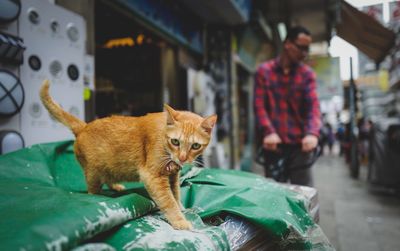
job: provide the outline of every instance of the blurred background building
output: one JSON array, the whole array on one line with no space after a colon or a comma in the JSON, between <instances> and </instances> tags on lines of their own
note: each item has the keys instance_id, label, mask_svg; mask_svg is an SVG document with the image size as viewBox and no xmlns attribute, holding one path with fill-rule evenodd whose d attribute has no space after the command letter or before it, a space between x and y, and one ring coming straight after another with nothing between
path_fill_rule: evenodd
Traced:
<instances>
[{"instance_id":1,"label":"blurred background building","mask_svg":"<svg viewBox=\"0 0 400 251\"><path fill-rule=\"evenodd\" d=\"M342 120L355 121L360 116L381 113L372 110L386 109L392 114L399 111L400 64L399 43L399 1L390 3L391 18L389 23L382 23L379 18L379 5L359 10L343 0L268 0L222 0L218 1L174 0L33 0L27 1L5 0L0 2L0 132L2 153L38 143L74 138L69 131L51 118L39 101L38 91L43 79L50 79L52 84L51 92L66 110L87 121L115 114L140 115L161 110L164 102L177 109L191 110L201 115L218 114L218 122L213 140L203 158L205 166L250 170L254 158L256 133L252 105L253 75L259 63L277 56L288 27L299 24L309 28L313 36L313 43L309 63L317 72L321 108L330 122L336 123ZM338 36L352 44L360 50L360 77L343 84L340 74L340 60L328 51L333 36ZM378 104L368 108L368 98L371 92L376 97L383 97L384 109ZM357 100L365 103L361 110L357 105ZM358 98L357 90L362 91L362 97ZM387 108L389 102L395 107ZM376 10L377 16L371 16Z\"/></svg>"}]
</instances>

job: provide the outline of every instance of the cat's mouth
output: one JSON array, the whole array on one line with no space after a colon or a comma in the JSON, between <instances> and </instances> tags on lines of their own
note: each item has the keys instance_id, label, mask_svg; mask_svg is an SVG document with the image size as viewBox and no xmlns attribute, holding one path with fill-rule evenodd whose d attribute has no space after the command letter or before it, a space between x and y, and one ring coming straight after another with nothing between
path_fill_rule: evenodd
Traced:
<instances>
[{"instance_id":1,"label":"cat's mouth","mask_svg":"<svg viewBox=\"0 0 400 251\"><path fill-rule=\"evenodd\" d=\"M182 165L181 167L179 164L172 160L171 160L167 163L166 168L168 172L180 170L182 169Z\"/></svg>"}]
</instances>

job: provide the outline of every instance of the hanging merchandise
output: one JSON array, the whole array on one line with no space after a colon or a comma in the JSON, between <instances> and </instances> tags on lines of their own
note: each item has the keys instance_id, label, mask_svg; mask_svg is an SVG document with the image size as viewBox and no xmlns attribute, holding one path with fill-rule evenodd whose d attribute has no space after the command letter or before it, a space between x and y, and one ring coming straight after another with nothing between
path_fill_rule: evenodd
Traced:
<instances>
[{"instance_id":1,"label":"hanging merchandise","mask_svg":"<svg viewBox=\"0 0 400 251\"><path fill-rule=\"evenodd\" d=\"M24 141L20 133L20 125L21 121L20 112L25 102L25 90L19 75L20 71L20 66L23 61L23 55L26 48L21 37L19 36L18 21L21 15L21 0L1 0L0 3L0 154L4 154L24 147Z\"/></svg>"},{"instance_id":2,"label":"hanging merchandise","mask_svg":"<svg viewBox=\"0 0 400 251\"><path fill-rule=\"evenodd\" d=\"M3 61L9 63L21 65L23 61L23 53L26 48L21 38L4 33L0 32L0 61Z\"/></svg>"},{"instance_id":3,"label":"hanging merchandise","mask_svg":"<svg viewBox=\"0 0 400 251\"><path fill-rule=\"evenodd\" d=\"M22 135L15 131L9 130L5 131L0 131L0 154L4 154L18 150L24 147L25 146L24 141Z\"/></svg>"},{"instance_id":4,"label":"hanging merchandise","mask_svg":"<svg viewBox=\"0 0 400 251\"><path fill-rule=\"evenodd\" d=\"M0 69L0 117L9 117L14 115L20 111L24 103L25 94L24 89L20 81L14 74L9 71Z\"/></svg>"},{"instance_id":5,"label":"hanging merchandise","mask_svg":"<svg viewBox=\"0 0 400 251\"><path fill-rule=\"evenodd\" d=\"M20 78L25 90L25 104L20 111L20 131L24 138L27 146L39 143L73 138L73 135L46 112L39 98L39 89L43 81L47 79L52 83L51 92L65 109L81 119L84 119L84 107L83 92L84 82L83 75L84 69L86 30L85 20L80 16L46 0L32 0L28 1L22 1L21 14L18 20L18 36L22 38L26 46L24 62L20 67Z\"/></svg>"},{"instance_id":6,"label":"hanging merchandise","mask_svg":"<svg viewBox=\"0 0 400 251\"><path fill-rule=\"evenodd\" d=\"M0 25L3 25L0 28L0 62L22 65L23 57L23 53L26 48L21 38L16 36L15 36L14 32L17 30L13 30L14 26L9 24L14 21L19 17L21 10L21 2L18 0L4 0L0 2ZM13 33L13 35L9 33Z\"/></svg>"},{"instance_id":7,"label":"hanging merchandise","mask_svg":"<svg viewBox=\"0 0 400 251\"><path fill-rule=\"evenodd\" d=\"M18 18L19 15L21 10L21 4L20 0L4 0L0 1L0 24L8 23L13 21Z\"/></svg>"}]
</instances>

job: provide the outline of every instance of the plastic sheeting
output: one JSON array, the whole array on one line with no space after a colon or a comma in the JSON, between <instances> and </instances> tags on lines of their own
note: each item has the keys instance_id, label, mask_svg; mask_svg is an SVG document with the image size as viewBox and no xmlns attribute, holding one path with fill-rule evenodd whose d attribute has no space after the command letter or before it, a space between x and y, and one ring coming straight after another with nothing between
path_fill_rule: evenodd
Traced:
<instances>
[{"instance_id":1,"label":"plastic sheeting","mask_svg":"<svg viewBox=\"0 0 400 251\"><path fill-rule=\"evenodd\" d=\"M370 155L368 179L373 184L379 185L400 190L400 119L396 118L382 118L381 120L374 122L373 130L371 131L370 146Z\"/></svg>"},{"instance_id":2,"label":"plastic sheeting","mask_svg":"<svg viewBox=\"0 0 400 251\"><path fill-rule=\"evenodd\" d=\"M181 231L172 229L161 213L156 210L155 204L151 201L141 183L126 183L127 191L121 192L105 191L103 195L87 195L83 173L73 154L71 141L37 145L0 157L0 250L180 250L235 250L246 247L252 241L259 244L268 243L280 249L305 250L334 250L325 236L307 212L310 203L302 194L291 191L285 186L267 180L260 176L244 172L213 169L184 168L182 178L182 200L186 208L185 215L196 228L192 231ZM261 234L249 235L237 228L227 228L226 224L233 223L247 226ZM241 236L242 242L230 237L236 234ZM216 222L216 218L222 219Z\"/></svg>"}]
</instances>

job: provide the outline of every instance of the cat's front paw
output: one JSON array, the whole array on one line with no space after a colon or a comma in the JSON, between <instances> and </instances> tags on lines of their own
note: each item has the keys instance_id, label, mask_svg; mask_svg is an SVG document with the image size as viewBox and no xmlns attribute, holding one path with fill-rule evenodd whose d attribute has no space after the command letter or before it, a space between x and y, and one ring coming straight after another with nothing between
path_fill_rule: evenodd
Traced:
<instances>
[{"instance_id":1,"label":"cat's front paw","mask_svg":"<svg viewBox=\"0 0 400 251\"><path fill-rule=\"evenodd\" d=\"M183 220L179 220L177 221L171 222L171 224L174 229L181 230L189 230L193 229L193 227L191 223L185 219L181 219Z\"/></svg>"}]
</instances>

